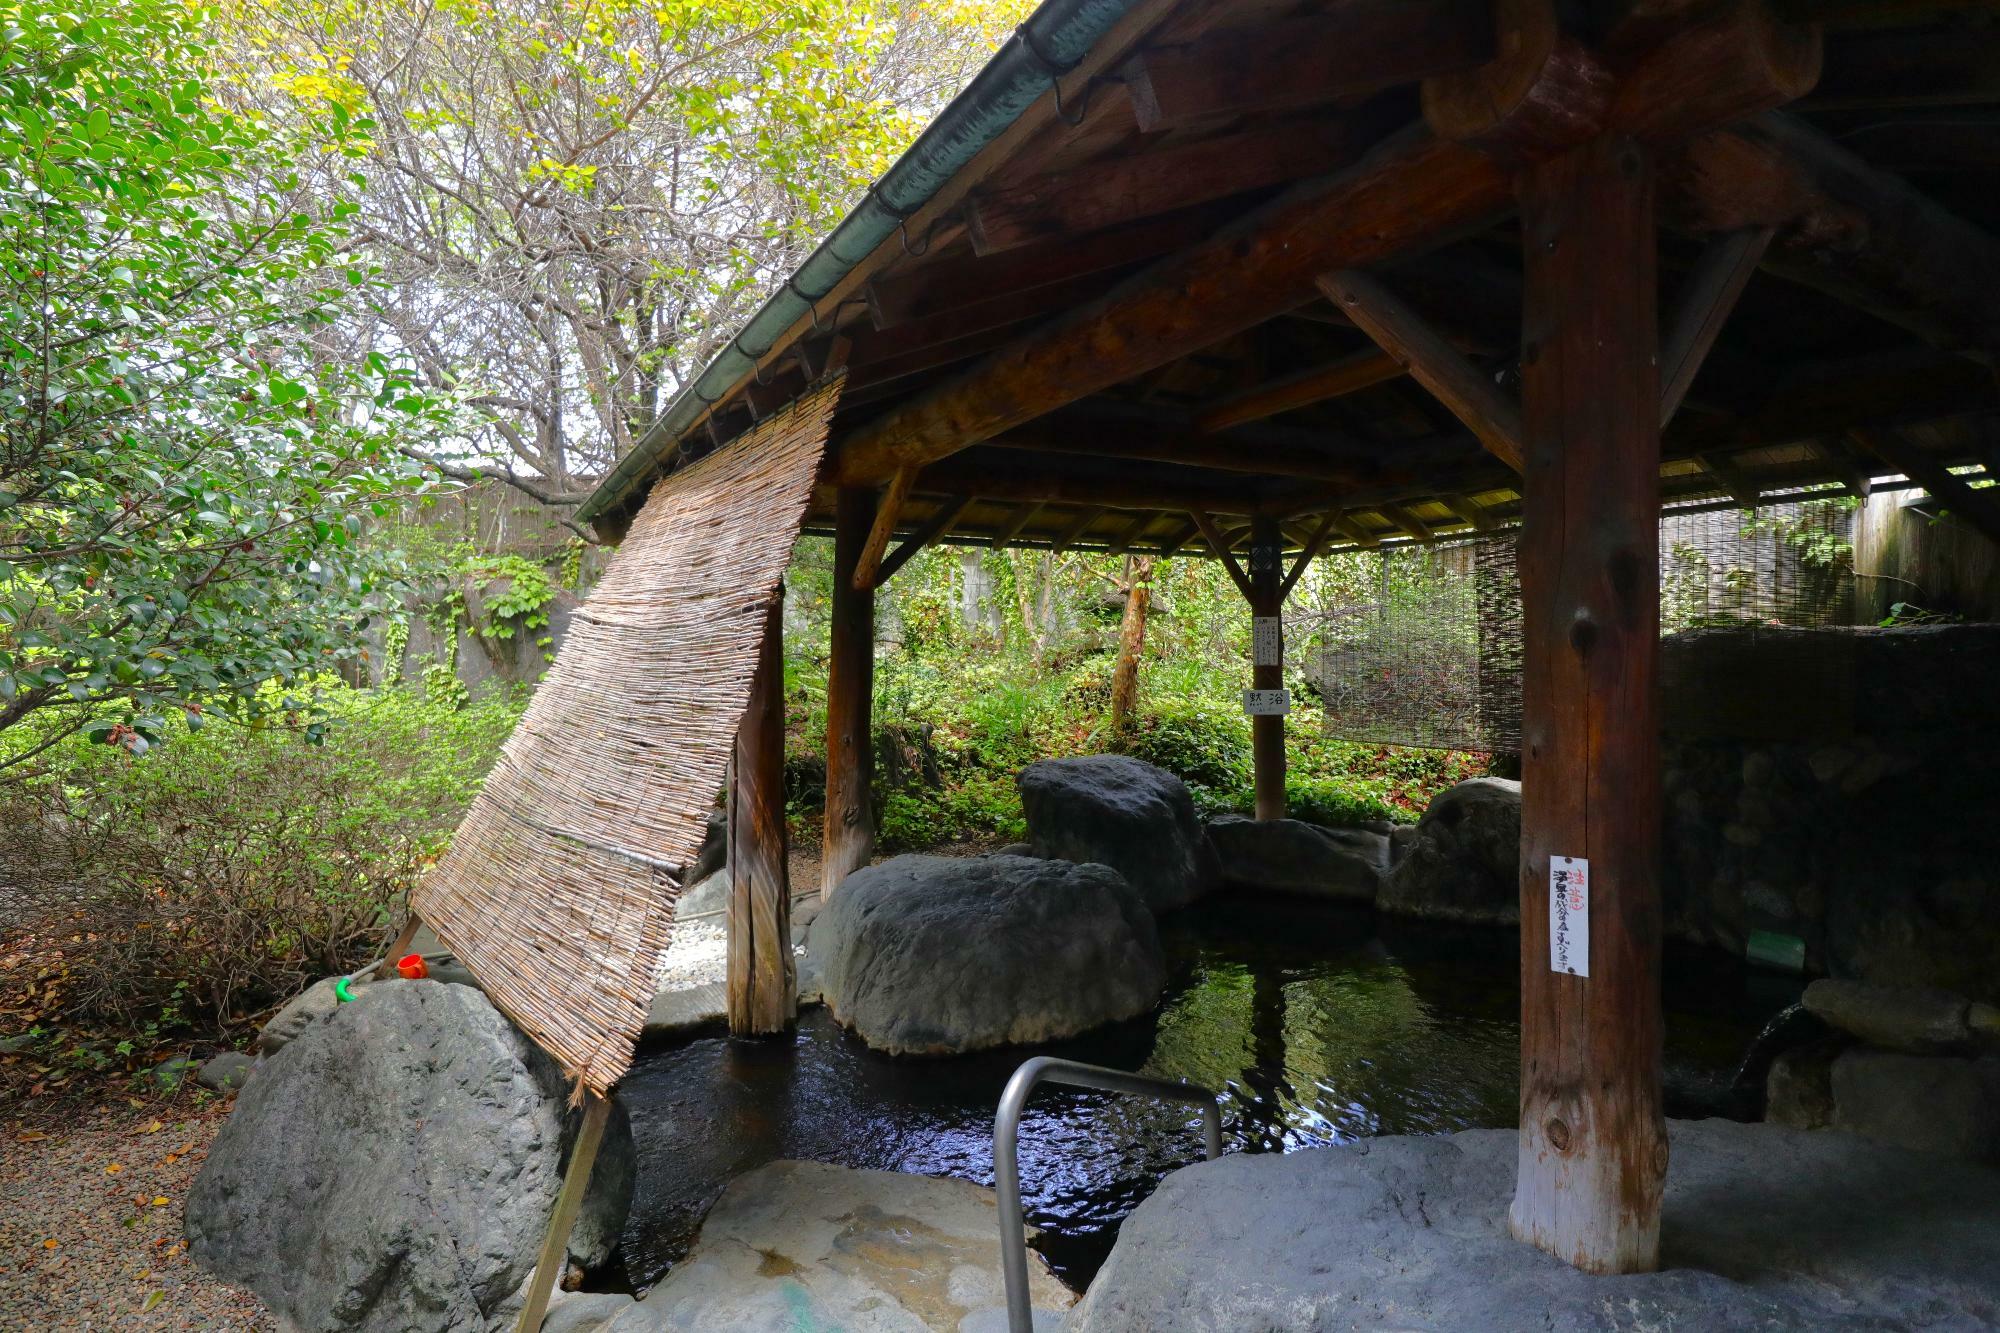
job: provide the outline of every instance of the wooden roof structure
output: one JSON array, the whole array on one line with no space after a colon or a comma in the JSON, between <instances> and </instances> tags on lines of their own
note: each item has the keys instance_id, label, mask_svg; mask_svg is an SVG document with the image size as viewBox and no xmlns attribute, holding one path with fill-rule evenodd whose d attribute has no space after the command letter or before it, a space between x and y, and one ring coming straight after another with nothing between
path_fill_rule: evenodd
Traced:
<instances>
[{"instance_id":1,"label":"wooden roof structure","mask_svg":"<svg viewBox=\"0 0 2000 1333\"><path fill-rule=\"evenodd\" d=\"M1138 0L1077 62L794 321L741 379L670 438L658 430L585 507L603 532L619 533L654 478L714 450L844 365L848 378L809 528L830 530L834 485L896 486L891 527L906 539L1195 555L1243 540L1253 515L1277 516L1294 551L1417 541L1514 522L1520 505L1511 398L1522 360L1520 227L1506 164L1537 152L1522 136L1563 137L1534 116L1572 117L1581 130L1623 123L1658 148L1663 384L1662 500L1769 497L1903 473L2000 529L1992 502L1951 481L1950 465L2000 466L2000 5L1952 0L1778 0L1768 5L1680 0ZM1697 70L1758 91L1735 106L1705 102ZM1570 105L1535 106L1556 85Z\"/></svg>"}]
</instances>

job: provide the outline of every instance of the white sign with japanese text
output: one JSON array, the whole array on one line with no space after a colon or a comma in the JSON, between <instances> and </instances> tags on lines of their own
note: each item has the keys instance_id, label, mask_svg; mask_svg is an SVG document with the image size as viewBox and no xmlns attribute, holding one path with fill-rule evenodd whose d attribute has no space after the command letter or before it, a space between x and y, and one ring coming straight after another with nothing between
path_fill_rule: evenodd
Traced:
<instances>
[{"instance_id":1,"label":"white sign with japanese text","mask_svg":"<svg viewBox=\"0 0 2000 1333\"><path fill-rule=\"evenodd\" d=\"M1277 616L1255 616L1253 620L1253 665L1281 665L1283 660L1283 637L1282 618Z\"/></svg>"},{"instance_id":2,"label":"white sign with japanese text","mask_svg":"<svg viewBox=\"0 0 2000 1333\"><path fill-rule=\"evenodd\" d=\"M1245 689L1243 693L1243 708L1245 713L1252 716L1283 716L1289 713L1289 691L1285 689Z\"/></svg>"},{"instance_id":3,"label":"white sign with japanese text","mask_svg":"<svg viewBox=\"0 0 2000 1333\"><path fill-rule=\"evenodd\" d=\"M1584 858L1551 856L1549 877L1550 963L1552 971L1588 978L1590 954L1588 861Z\"/></svg>"}]
</instances>

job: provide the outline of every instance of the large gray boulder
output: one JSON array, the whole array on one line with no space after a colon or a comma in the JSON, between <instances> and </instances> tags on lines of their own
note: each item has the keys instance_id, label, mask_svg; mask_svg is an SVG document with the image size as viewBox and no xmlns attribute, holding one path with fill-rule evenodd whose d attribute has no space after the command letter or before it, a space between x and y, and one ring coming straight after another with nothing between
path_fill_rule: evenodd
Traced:
<instances>
[{"instance_id":1,"label":"large gray boulder","mask_svg":"<svg viewBox=\"0 0 2000 1333\"><path fill-rule=\"evenodd\" d=\"M1263 892L1338 901L1373 903L1390 866L1390 837L1369 829L1333 829L1293 819L1262 821L1227 813L1210 819L1206 829L1219 861L1222 885L1234 891Z\"/></svg>"},{"instance_id":2,"label":"large gray boulder","mask_svg":"<svg viewBox=\"0 0 2000 1333\"><path fill-rule=\"evenodd\" d=\"M1520 783L1508 779L1476 778L1457 784L1436 796L1420 820L1405 853L1385 881L1377 902L1383 911L1441 920L1503 924L1518 922L1520 885Z\"/></svg>"},{"instance_id":3,"label":"large gray boulder","mask_svg":"<svg viewBox=\"0 0 2000 1333\"><path fill-rule=\"evenodd\" d=\"M1152 765L1125 756L1101 755L1035 762L1022 770L1017 780L1035 856L1108 865L1125 877L1156 913L1181 907L1212 890L1220 880L1217 859L1195 812L1191 796L1181 779Z\"/></svg>"},{"instance_id":4,"label":"large gray boulder","mask_svg":"<svg viewBox=\"0 0 2000 1333\"><path fill-rule=\"evenodd\" d=\"M1822 978L1808 985L1803 996L1804 1007L1830 1027L1849 1034L1872 1046L1917 1054L1964 1052L1976 1046L1976 1037L1971 1021L1972 1004L1966 998L1935 989L1886 986L1844 979Z\"/></svg>"},{"instance_id":5,"label":"large gray boulder","mask_svg":"<svg viewBox=\"0 0 2000 1333\"><path fill-rule=\"evenodd\" d=\"M379 982L311 1024L262 1064L214 1142L185 1206L191 1254L210 1272L256 1291L280 1317L308 1330L486 1330L517 1306L553 1206L577 1117L566 1114L566 1089L554 1064L505 1019L477 989L430 981ZM608 1262L622 1228L635 1172L629 1122L615 1113L572 1244L573 1256L588 1267Z\"/></svg>"},{"instance_id":6,"label":"large gray boulder","mask_svg":"<svg viewBox=\"0 0 2000 1333\"><path fill-rule=\"evenodd\" d=\"M844 1330L848 1333L922 1333L1004 1329L1005 1298L999 1270L998 1213L993 1191L965 1181L780 1160L733 1179L705 1218L694 1251L634 1308L610 1321L611 1333L708 1333L713 1330ZM1042 1324L1053 1327L1075 1298L1030 1252L1030 1298Z\"/></svg>"},{"instance_id":7,"label":"large gray boulder","mask_svg":"<svg viewBox=\"0 0 2000 1333\"><path fill-rule=\"evenodd\" d=\"M907 855L858 871L843 881L812 927L812 950L822 963L824 996L835 1017L876 1049L899 1054L944 1054L1057 1039L1151 1010L1164 986L1164 963L1153 916L1132 885L1104 865L1010 856L959 858Z\"/></svg>"},{"instance_id":8,"label":"large gray boulder","mask_svg":"<svg viewBox=\"0 0 2000 1333\"><path fill-rule=\"evenodd\" d=\"M1507 1225L1518 1150L1515 1130L1475 1130L1438 1138L1390 1137L1284 1155L1236 1155L1175 1172L1123 1224L1115 1249L1067 1324L1072 1333L1245 1329L1282 1333L1357 1329L1843 1329L1991 1327L2000 1308L2000 1174L1876 1146L1850 1137L1712 1120L1670 1123L1671 1159L1663 1210L1662 1272L1594 1277L1510 1237Z\"/></svg>"},{"instance_id":9,"label":"large gray boulder","mask_svg":"<svg viewBox=\"0 0 2000 1333\"><path fill-rule=\"evenodd\" d=\"M2000 1164L2000 1057L1973 1059L1945 1056L1921 1056L1857 1048L1842 1052L1831 1064L1830 1082L1833 1128L1923 1152Z\"/></svg>"}]
</instances>

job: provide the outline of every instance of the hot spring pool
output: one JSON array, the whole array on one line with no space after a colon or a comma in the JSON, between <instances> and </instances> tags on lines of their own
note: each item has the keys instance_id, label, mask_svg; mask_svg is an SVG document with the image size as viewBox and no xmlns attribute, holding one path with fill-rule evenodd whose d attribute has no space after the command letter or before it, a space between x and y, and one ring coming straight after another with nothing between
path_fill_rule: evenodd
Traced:
<instances>
[{"instance_id":1,"label":"hot spring pool","mask_svg":"<svg viewBox=\"0 0 2000 1333\"><path fill-rule=\"evenodd\" d=\"M789 1041L732 1041L719 1033L644 1052L619 1091L633 1120L641 1170L624 1244L627 1275L637 1290L652 1285L689 1250L702 1214L729 1178L777 1158L803 1158L866 1168L953 1176L992 1185L992 1118L1004 1082L1029 1054L1044 1053L1203 1084L1221 1093L1227 1151L1288 1151L1378 1134L1435 1133L1515 1122L1518 1072L1518 938L1505 930L1460 931L1383 920L1368 911L1264 900L1209 904L1168 918L1162 930L1170 964L1167 991L1155 1015L1047 1046L944 1059L900 1059L873 1054L815 1006ZM1020 1161L1027 1216L1042 1231L1035 1245L1070 1284L1082 1288L1109 1252L1118 1225L1166 1172L1201 1156L1197 1113L1133 1098L1044 1086L1022 1119ZM1765 1019L1798 996L1799 984L1753 972L1721 954L1668 951L1666 1058L1669 1089L1723 1084Z\"/></svg>"}]
</instances>

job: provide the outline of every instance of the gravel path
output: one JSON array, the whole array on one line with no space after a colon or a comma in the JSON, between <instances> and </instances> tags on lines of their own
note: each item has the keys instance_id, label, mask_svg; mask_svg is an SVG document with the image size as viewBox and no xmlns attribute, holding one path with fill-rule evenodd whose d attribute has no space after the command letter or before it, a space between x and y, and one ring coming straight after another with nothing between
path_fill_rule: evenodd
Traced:
<instances>
[{"instance_id":1,"label":"gravel path","mask_svg":"<svg viewBox=\"0 0 2000 1333\"><path fill-rule=\"evenodd\" d=\"M223 1285L197 1268L184 1249L182 1202L225 1115L224 1103L187 1098L135 1109L122 1101L90 1118L96 1123L65 1131L28 1129L9 1121L0 1153L0 1329L194 1329L222 1333L279 1328L254 1296Z\"/></svg>"}]
</instances>

